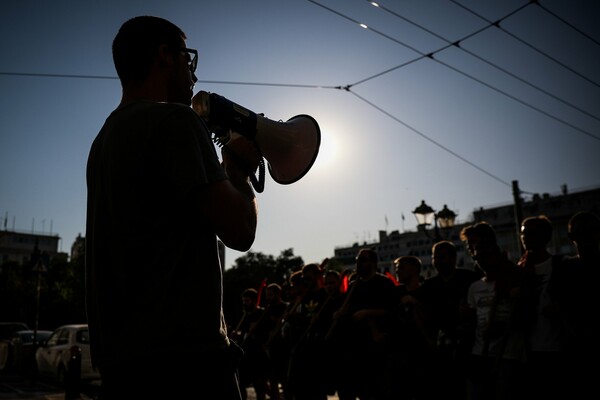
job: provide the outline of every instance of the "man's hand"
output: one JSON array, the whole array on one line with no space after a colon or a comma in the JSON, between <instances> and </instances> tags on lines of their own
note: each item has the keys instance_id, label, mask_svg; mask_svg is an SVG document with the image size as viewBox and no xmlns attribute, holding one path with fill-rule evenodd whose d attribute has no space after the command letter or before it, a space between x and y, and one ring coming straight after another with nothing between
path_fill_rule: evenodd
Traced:
<instances>
[{"instance_id":1,"label":"man's hand","mask_svg":"<svg viewBox=\"0 0 600 400\"><path fill-rule=\"evenodd\" d=\"M255 173L262 158L262 156L255 142L251 141L240 135L232 133L230 141L222 149L223 166L230 179L235 180L246 180L250 175Z\"/></svg>"}]
</instances>

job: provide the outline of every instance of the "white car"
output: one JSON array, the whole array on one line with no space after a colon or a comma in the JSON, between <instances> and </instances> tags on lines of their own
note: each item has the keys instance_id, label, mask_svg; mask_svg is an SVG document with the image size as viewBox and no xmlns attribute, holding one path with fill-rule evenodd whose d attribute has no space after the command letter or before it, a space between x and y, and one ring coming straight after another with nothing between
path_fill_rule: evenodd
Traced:
<instances>
[{"instance_id":1,"label":"white car","mask_svg":"<svg viewBox=\"0 0 600 400\"><path fill-rule=\"evenodd\" d=\"M85 381L100 380L100 375L97 369L92 368L90 352L89 335L88 324L73 324L71 325L64 325L54 330L50 336L36 351L35 356L37 367L37 372L40 376L47 377L58 380L61 384L65 384L69 371L70 365L74 365L72 361L80 357L81 363L81 372L80 377L81 381Z\"/></svg>"},{"instance_id":2,"label":"white car","mask_svg":"<svg viewBox=\"0 0 600 400\"><path fill-rule=\"evenodd\" d=\"M5 370L21 374L33 372L33 368L35 364L35 351L39 345L49 338L53 331L43 330L19 330L12 334L8 341L8 355L7 362L5 365Z\"/></svg>"}]
</instances>

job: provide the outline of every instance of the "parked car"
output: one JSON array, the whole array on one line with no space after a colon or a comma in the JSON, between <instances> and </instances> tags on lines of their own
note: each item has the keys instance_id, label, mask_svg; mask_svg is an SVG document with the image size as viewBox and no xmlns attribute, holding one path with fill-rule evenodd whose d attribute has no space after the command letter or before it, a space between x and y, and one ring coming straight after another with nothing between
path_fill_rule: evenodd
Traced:
<instances>
[{"instance_id":1,"label":"parked car","mask_svg":"<svg viewBox=\"0 0 600 400\"><path fill-rule=\"evenodd\" d=\"M80 360L80 380L85 381L100 380L100 375L97 369L92 368L90 352L88 324L72 324L70 325L64 325L54 330L47 340L36 350L35 356L37 367L37 372L40 376L55 379L61 384L65 384L69 372L69 368L74 365L73 361Z\"/></svg>"},{"instance_id":2,"label":"parked car","mask_svg":"<svg viewBox=\"0 0 600 400\"><path fill-rule=\"evenodd\" d=\"M7 371L22 374L33 373L35 370L35 351L39 345L49 338L52 332L48 330L20 330L13 333L7 341L8 345L6 362L3 371Z\"/></svg>"},{"instance_id":3,"label":"parked car","mask_svg":"<svg viewBox=\"0 0 600 400\"><path fill-rule=\"evenodd\" d=\"M29 328L27 324L23 322L0 322L0 340L5 340L9 338L13 333L19 330L28 330Z\"/></svg>"},{"instance_id":4,"label":"parked car","mask_svg":"<svg viewBox=\"0 0 600 400\"><path fill-rule=\"evenodd\" d=\"M10 344L9 340L13 333L20 330L28 330L29 328L27 324L22 322L0 322L0 372L4 371L8 369L10 353Z\"/></svg>"}]
</instances>

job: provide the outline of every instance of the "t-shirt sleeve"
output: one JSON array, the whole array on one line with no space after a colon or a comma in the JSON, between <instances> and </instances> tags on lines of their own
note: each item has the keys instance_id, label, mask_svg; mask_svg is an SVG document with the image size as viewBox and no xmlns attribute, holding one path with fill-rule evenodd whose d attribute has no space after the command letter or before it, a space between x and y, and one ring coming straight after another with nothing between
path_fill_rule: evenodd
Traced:
<instances>
[{"instance_id":1,"label":"t-shirt sleeve","mask_svg":"<svg viewBox=\"0 0 600 400\"><path fill-rule=\"evenodd\" d=\"M181 194L187 193L195 187L226 179L226 175L220 163L208 129L199 116L195 114L193 110L182 107L172 112L162 123L166 124L160 131L168 133L160 138L160 150L159 154L172 179L173 188Z\"/></svg>"}]
</instances>

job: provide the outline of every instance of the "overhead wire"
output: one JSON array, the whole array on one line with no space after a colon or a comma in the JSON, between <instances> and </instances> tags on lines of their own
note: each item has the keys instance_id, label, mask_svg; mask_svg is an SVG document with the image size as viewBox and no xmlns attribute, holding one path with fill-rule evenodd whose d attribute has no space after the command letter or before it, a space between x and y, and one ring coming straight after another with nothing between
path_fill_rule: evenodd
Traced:
<instances>
[{"instance_id":1,"label":"overhead wire","mask_svg":"<svg viewBox=\"0 0 600 400\"><path fill-rule=\"evenodd\" d=\"M550 60L573 73L574 74L594 85L600 87L599 83L586 76L565 64L554 57L546 53L522 39L517 36L500 25L501 20L493 24L499 29L505 33L529 48L534 51ZM455 0L448 0L467 11L481 19L487 22L491 22L490 20L470 9ZM535 4L539 5L539 1L530 0L528 4Z\"/></svg>"},{"instance_id":2,"label":"overhead wire","mask_svg":"<svg viewBox=\"0 0 600 400\"><path fill-rule=\"evenodd\" d=\"M493 26L499 26L501 21L515 14L531 4L527 3L519 7L500 19L494 22L488 21L489 25L478 30L458 41L452 42L441 38L449 44L433 52L424 53L409 45L339 12L331 8L312 0L306 0L358 25L393 41L419 54L420 56L407 62L374 75L349 85L343 86L343 89L351 93L364 102L368 104L409 129L420 136L457 158L505 185L512 186L511 184L486 170L431 138L362 96L351 90L353 86L362 83L423 59L428 58L441 64L481 84L555 120L600 141L600 137L588 132L518 98L462 71L438 59L434 58L434 54L454 46L459 47L460 42L481 32ZM376 2L375 6L381 8L380 4ZM372 5L375 2L369 1ZM583 112L587 114L584 110L579 110ZM522 190L521 193L527 193Z\"/></svg>"},{"instance_id":3,"label":"overhead wire","mask_svg":"<svg viewBox=\"0 0 600 400\"><path fill-rule=\"evenodd\" d=\"M358 84L363 83L369 80L405 66L414 62L427 58L432 58L434 54L424 54L417 49L389 36L382 33L364 24L333 9L313 0L308 1L329 11L362 27L392 40L401 45L421 55L421 56L395 67L371 76L367 78L350 85L342 86L343 89L351 93L362 101L386 115L431 143L442 149L457 158L503 184L510 187L511 184L488 171L448 148L412 126L405 122L359 94L352 90L352 87ZM454 46L451 43L443 48L448 48ZM483 31L484 29L479 30Z\"/></svg>"},{"instance_id":4,"label":"overhead wire","mask_svg":"<svg viewBox=\"0 0 600 400\"><path fill-rule=\"evenodd\" d=\"M198 80L198 82L210 84L222 84L306 88L316 88L335 89L348 91L362 101L393 119L428 141L483 173L505 185L511 186L511 184L470 161L406 123L362 96L351 90L354 86L404 67L415 62L428 58L441 64L473 80L557 121L596 139L600 139L600 137L579 128L517 98L493 86L435 58L434 55L452 47L456 47L493 66L499 68L473 53L461 47L460 43L494 26L501 29L509 35L522 42L522 39L518 38L500 26L500 22L513 15L531 4L535 4L541 7L538 1L533 0L521 6L497 21L490 21L470 10L454 0L449 0L489 23L487 25L454 42L448 40L398 14L397 16L410 23L447 42L448 44L430 53L424 53L413 47L401 41L378 30L368 26L331 8L312 0L306 0L358 25L407 48L417 53L418 57L388 69L351 84L334 86L256 82L228 81ZM119 79L114 76L86 75L37 73L8 72L0 72L0 75L49 77L91 79ZM558 100L562 101L544 90L533 86L533 87ZM594 118L598 118L570 104L565 103ZM388 12L392 12L378 4L377 6ZM521 81L521 79L506 71L510 75ZM578 75L577 72L565 66L569 70ZM542 7L545 11L549 12L546 8ZM552 57L547 57L554 61Z\"/></svg>"},{"instance_id":5,"label":"overhead wire","mask_svg":"<svg viewBox=\"0 0 600 400\"><path fill-rule=\"evenodd\" d=\"M433 139L407 123L403 121L374 103L356 93L357 92L349 91L351 93L362 101L368 104L415 133L431 143L447 152L483 173L503 184L510 187L512 184L502 179L481 167Z\"/></svg>"},{"instance_id":6,"label":"overhead wire","mask_svg":"<svg viewBox=\"0 0 600 400\"><path fill-rule=\"evenodd\" d=\"M421 59L428 58L448 68L513 100L560 123L592 138L600 141L600 136L581 128L525 101L501 89L471 75L434 57L434 55L446 49L454 46L454 43L446 45L429 53L425 53L408 44L381 32L380 31L360 22L314 0L306 0L336 14L337 15L379 35L389 39L420 55L418 58L402 64L404 66ZM488 27L484 27L476 32L479 33L491 26L495 26L505 19L533 3L527 3L494 22L490 22ZM347 90L376 76L380 76L384 73L378 73L355 83L343 87ZM400 65L385 71L387 73L400 68ZM471 34L468 37L475 35Z\"/></svg>"},{"instance_id":7,"label":"overhead wire","mask_svg":"<svg viewBox=\"0 0 600 400\"><path fill-rule=\"evenodd\" d=\"M274 83L262 82L225 81L220 80L198 80L195 82L210 84L244 85L255 86L264 86L281 87L300 88L331 89L340 89L340 86L313 85L305 84ZM88 75L64 74L34 73L12 72L0 71L0 76L19 76L40 77L63 78L92 79L118 80L119 78L116 76Z\"/></svg>"},{"instance_id":8,"label":"overhead wire","mask_svg":"<svg viewBox=\"0 0 600 400\"><path fill-rule=\"evenodd\" d=\"M0 71L0 75L5 76L17 76L34 77L57 78L64 78L87 79L102 79L115 80L119 78L112 76L89 75L71 74L61 74L39 73L28 73L20 72Z\"/></svg>"},{"instance_id":9,"label":"overhead wire","mask_svg":"<svg viewBox=\"0 0 600 400\"><path fill-rule=\"evenodd\" d=\"M461 45L465 40L491 27L496 27L499 22L491 22L485 27L456 41L451 41L446 38L427 28L378 3L377 7L398 18L424 31L454 47L461 50L475 58L517 80L574 109L596 120L600 121L600 117L597 116L571 103L540 87L498 65L467 49ZM510 16L532 3L529 3L515 10L501 19L505 20ZM372 3L370 0L366 0L367 2ZM435 51L439 52L440 50Z\"/></svg>"},{"instance_id":10,"label":"overhead wire","mask_svg":"<svg viewBox=\"0 0 600 400\"><path fill-rule=\"evenodd\" d=\"M575 31L581 35L585 37L597 45L600 45L600 42L586 33L582 31L578 28L544 6L538 1L540 0L532 0L535 4L543 10Z\"/></svg>"}]
</instances>

